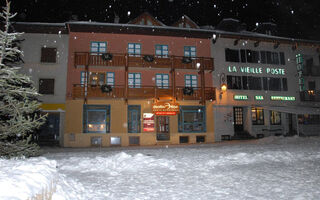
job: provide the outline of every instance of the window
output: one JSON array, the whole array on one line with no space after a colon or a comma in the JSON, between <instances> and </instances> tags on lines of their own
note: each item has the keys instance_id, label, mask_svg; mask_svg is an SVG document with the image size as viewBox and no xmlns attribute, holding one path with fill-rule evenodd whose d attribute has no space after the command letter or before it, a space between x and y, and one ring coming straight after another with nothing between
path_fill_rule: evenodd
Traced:
<instances>
[{"instance_id":1,"label":"window","mask_svg":"<svg viewBox=\"0 0 320 200\"><path fill-rule=\"evenodd\" d=\"M94 54L96 53L100 54L98 53L106 53L107 51L107 42L91 42L90 48L90 52Z\"/></svg>"},{"instance_id":2,"label":"window","mask_svg":"<svg viewBox=\"0 0 320 200\"><path fill-rule=\"evenodd\" d=\"M140 112L141 114L141 109L139 105L128 105L128 133L140 133L141 131L140 125L141 117Z\"/></svg>"},{"instance_id":3,"label":"window","mask_svg":"<svg viewBox=\"0 0 320 200\"><path fill-rule=\"evenodd\" d=\"M275 78L269 77L268 80L268 87L270 91L281 91L281 79L279 78Z\"/></svg>"},{"instance_id":4,"label":"window","mask_svg":"<svg viewBox=\"0 0 320 200\"><path fill-rule=\"evenodd\" d=\"M164 58L168 57L169 53L168 49L168 45L155 45L155 55L158 57L166 57Z\"/></svg>"},{"instance_id":5,"label":"window","mask_svg":"<svg viewBox=\"0 0 320 200\"><path fill-rule=\"evenodd\" d=\"M128 82L129 88L140 88L141 84L141 73L129 73L128 76Z\"/></svg>"},{"instance_id":6,"label":"window","mask_svg":"<svg viewBox=\"0 0 320 200\"><path fill-rule=\"evenodd\" d=\"M230 89L240 89L242 88L241 83L241 77L239 76L227 76L227 88Z\"/></svg>"},{"instance_id":7,"label":"window","mask_svg":"<svg viewBox=\"0 0 320 200\"><path fill-rule=\"evenodd\" d=\"M185 87L188 87L197 88L197 75L185 75Z\"/></svg>"},{"instance_id":8,"label":"window","mask_svg":"<svg viewBox=\"0 0 320 200\"><path fill-rule=\"evenodd\" d=\"M264 114L263 109L259 108L253 108L251 109L252 119L252 124L255 125L264 125Z\"/></svg>"},{"instance_id":9,"label":"window","mask_svg":"<svg viewBox=\"0 0 320 200\"><path fill-rule=\"evenodd\" d=\"M283 52L280 52L280 63L281 65L285 65L285 56Z\"/></svg>"},{"instance_id":10,"label":"window","mask_svg":"<svg viewBox=\"0 0 320 200\"><path fill-rule=\"evenodd\" d=\"M227 48L225 50L225 57L226 61L231 62L239 62L239 50L235 50Z\"/></svg>"},{"instance_id":11,"label":"window","mask_svg":"<svg viewBox=\"0 0 320 200\"><path fill-rule=\"evenodd\" d=\"M247 62L246 59L246 50L242 49L240 51L241 57L241 61L242 63L246 63Z\"/></svg>"},{"instance_id":12,"label":"window","mask_svg":"<svg viewBox=\"0 0 320 200\"><path fill-rule=\"evenodd\" d=\"M282 78L282 91L288 91L287 80L287 78Z\"/></svg>"},{"instance_id":13,"label":"window","mask_svg":"<svg viewBox=\"0 0 320 200\"><path fill-rule=\"evenodd\" d=\"M112 86L116 85L115 84L115 77L114 72L106 72L106 84Z\"/></svg>"},{"instance_id":14,"label":"window","mask_svg":"<svg viewBox=\"0 0 320 200\"><path fill-rule=\"evenodd\" d=\"M179 132L205 132L206 130L206 125L205 120L206 122L205 111L205 107L203 106L180 106L180 112L178 116L179 124Z\"/></svg>"},{"instance_id":15,"label":"window","mask_svg":"<svg viewBox=\"0 0 320 200\"><path fill-rule=\"evenodd\" d=\"M159 88L168 89L169 87L169 75L167 74L156 74L156 86Z\"/></svg>"},{"instance_id":16,"label":"window","mask_svg":"<svg viewBox=\"0 0 320 200\"><path fill-rule=\"evenodd\" d=\"M110 137L110 145L116 145L114 146L121 145L121 137L117 136L117 137L112 136L114 137Z\"/></svg>"},{"instance_id":17,"label":"window","mask_svg":"<svg viewBox=\"0 0 320 200\"><path fill-rule=\"evenodd\" d=\"M89 75L89 84L94 85L100 85L100 86L105 84L105 73L101 72L90 72Z\"/></svg>"},{"instance_id":18,"label":"window","mask_svg":"<svg viewBox=\"0 0 320 200\"><path fill-rule=\"evenodd\" d=\"M266 64L267 60L266 51L261 51L260 54L261 58L261 62L262 64Z\"/></svg>"},{"instance_id":19,"label":"window","mask_svg":"<svg viewBox=\"0 0 320 200\"><path fill-rule=\"evenodd\" d=\"M262 89L261 78L262 77L257 77L249 76L248 78L248 82L249 90L260 90Z\"/></svg>"},{"instance_id":20,"label":"window","mask_svg":"<svg viewBox=\"0 0 320 200\"><path fill-rule=\"evenodd\" d=\"M194 46L185 46L184 49L184 56L187 57L196 57L196 47Z\"/></svg>"},{"instance_id":21,"label":"window","mask_svg":"<svg viewBox=\"0 0 320 200\"><path fill-rule=\"evenodd\" d=\"M109 133L110 131L110 106L108 105L84 105L83 108L83 132L86 133Z\"/></svg>"},{"instance_id":22,"label":"window","mask_svg":"<svg viewBox=\"0 0 320 200\"><path fill-rule=\"evenodd\" d=\"M276 111L270 111L270 124L273 125L281 125L281 113Z\"/></svg>"},{"instance_id":23,"label":"window","mask_svg":"<svg viewBox=\"0 0 320 200\"><path fill-rule=\"evenodd\" d=\"M129 145L139 145L140 143L140 137L138 136L129 136Z\"/></svg>"},{"instance_id":24,"label":"window","mask_svg":"<svg viewBox=\"0 0 320 200\"><path fill-rule=\"evenodd\" d=\"M54 79L39 79L39 93L42 94L47 94L47 95L49 94L53 95L54 93Z\"/></svg>"},{"instance_id":25,"label":"window","mask_svg":"<svg viewBox=\"0 0 320 200\"><path fill-rule=\"evenodd\" d=\"M250 63L258 63L260 59L259 57L259 53L258 51L246 50L247 62Z\"/></svg>"},{"instance_id":26,"label":"window","mask_svg":"<svg viewBox=\"0 0 320 200\"><path fill-rule=\"evenodd\" d=\"M141 54L141 44L139 43L129 43L128 46L128 52L129 56L140 56Z\"/></svg>"},{"instance_id":27,"label":"window","mask_svg":"<svg viewBox=\"0 0 320 200\"><path fill-rule=\"evenodd\" d=\"M48 63L56 63L56 56L57 50L56 48L52 48L42 47L41 50L41 62Z\"/></svg>"},{"instance_id":28,"label":"window","mask_svg":"<svg viewBox=\"0 0 320 200\"><path fill-rule=\"evenodd\" d=\"M320 123L320 115L312 115L306 114L304 115L298 115L298 118L299 124L310 125L308 124L312 125L310 124L315 124L319 125Z\"/></svg>"},{"instance_id":29,"label":"window","mask_svg":"<svg viewBox=\"0 0 320 200\"><path fill-rule=\"evenodd\" d=\"M279 54L276 52L271 52L267 51L266 53L267 57L266 55L267 59L267 64L279 64Z\"/></svg>"},{"instance_id":30,"label":"window","mask_svg":"<svg viewBox=\"0 0 320 200\"><path fill-rule=\"evenodd\" d=\"M80 83L82 87L87 83L87 72L85 71L81 71L80 74Z\"/></svg>"}]
</instances>

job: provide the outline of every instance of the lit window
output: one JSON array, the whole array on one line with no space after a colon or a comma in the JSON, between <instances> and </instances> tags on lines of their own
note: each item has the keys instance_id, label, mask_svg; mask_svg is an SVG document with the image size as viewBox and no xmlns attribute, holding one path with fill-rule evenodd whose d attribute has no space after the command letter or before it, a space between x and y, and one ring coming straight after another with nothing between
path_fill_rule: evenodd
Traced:
<instances>
[{"instance_id":1,"label":"lit window","mask_svg":"<svg viewBox=\"0 0 320 200\"><path fill-rule=\"evenodd\" d=\"M281 125L281 113L279 112L274 111L270 111L270 124L273 125Z\"/></svg>"},{"instance_id":2,"label":"lit window","mask_svg":"<svg viewBox=\"0 0 320 200\"><path fill-rule=\"evenodd\" d=\"M264 113L263 109L259 108L253 108L251 109L252 119L252 124L255 125L264 125Z\"/></svg>"},{"instance_id":3,"label":"lit window","mask_svg":"<svg viewBox=\"0 0 320 200\"><path fill-rule=\"evenodd\" d=\"M83 129L84 133L109 133L110 131L110 106L106 105L84 105L83 114Z\"/></svg>"}]
</instances>

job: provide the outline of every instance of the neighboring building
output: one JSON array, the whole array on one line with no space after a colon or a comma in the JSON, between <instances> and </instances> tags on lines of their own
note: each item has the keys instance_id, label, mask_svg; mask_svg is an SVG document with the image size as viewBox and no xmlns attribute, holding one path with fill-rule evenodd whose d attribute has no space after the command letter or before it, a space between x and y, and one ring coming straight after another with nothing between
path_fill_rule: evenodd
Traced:
<instances>
[{"instance_id":1,"label":"neighboring building","mask_svg":"<svg viewBox=\"0 0 320 200\"><path fill-rule=\"evenodd\" d=\"M69 56L67 86L66 117L66 125L64 141L64 147L108 146L117 145L122 146L214 142L213 112L212 105L215 99L215 89L212 84L213 62L210 51L212 33L206 30L172 27L166 26L145 12L144 14L133 20L128 24L120 24L81 22L71 22L67 23L69 31Z\"/></svg>"},{"instance_id":2,"label":"neighboring building","mask_svg":"<svg viewBox=\"0 0 320 200\"><path fill-rule=\"evenodd\" d=\"M65 24L29 23L14 23L14 28L16 32L25 32L18 40L22 39L20 46L24 55L22 58L24 62L20 65L21 69L20 71L30 76L36 87L41 95L39 99L41 102L41 108L43 113L48 113L47 123L43 125L38 134L38 140L40 144L51 145L63 145L63 140L65 113L66 86L68 51L68 36L65 28Z\"/></svg>"},{"instance_id":3,"label":"neighboring building","mask_svg":"<svg viewBox=\"0 0 320 200\"><path fill-rule=\"evenodd\" d=\"M319 92L316 90L320 83L319 74L319 52L320 42L297 40L289 38L283 38L270 35L275 32L274 24L265 24L260 30L265 34L244 31L242 24L235 20L228 19L218 26L223 30L215 30L213 38L212 55L215 59L215 70L213 84L217 88L216 93L217 98L214 104L214 125L215 141L219 141L225 139L236 139L274 135L291 135L295 134L304 135L320 135L320 117ZM299 55L303 55L304 60L301 64L303 71L299 73L299 67L297 62ZM227 91L222 91L220 86L225 84ZM300 96L299 84L300 83L301 94ZM267 26L272 26L269 31ZM308 85L308 87L303 87L303 85Z\"/></svg>"}]
</instances>

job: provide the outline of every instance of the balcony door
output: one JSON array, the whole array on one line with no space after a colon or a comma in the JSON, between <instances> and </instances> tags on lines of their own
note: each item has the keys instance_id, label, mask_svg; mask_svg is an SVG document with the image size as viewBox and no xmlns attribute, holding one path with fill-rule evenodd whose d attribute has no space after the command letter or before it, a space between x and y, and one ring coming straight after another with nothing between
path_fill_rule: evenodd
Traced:
<instances>
[{"instance_id":1,"label":"balcony door","mask_svg":"<svg viewBox=\"0 0 320 200\"><path fill-rule=\"evenodd\" d=\"M157 116L156 119L157 129L156 127L157 133L157 140L160 141L166 141L170 140L169 125L169 116Z\"/></svg>"}]
</instances>

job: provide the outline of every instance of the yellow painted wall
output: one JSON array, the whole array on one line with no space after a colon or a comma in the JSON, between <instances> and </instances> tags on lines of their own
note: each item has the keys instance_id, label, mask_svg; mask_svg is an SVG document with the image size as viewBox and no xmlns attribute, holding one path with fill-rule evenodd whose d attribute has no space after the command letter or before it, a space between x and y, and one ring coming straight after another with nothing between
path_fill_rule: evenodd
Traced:
<instances>
[{"instance_id":1,"label":"yellow painted wall","mask_svg":"<svg viewBox=\"0 0 320 200\"><path fill-rule=\"evenodd\" d=\"M129 100L127 105L124 100L111 100L88 100L87 105L110 105L111 110L110 133L82 133L83 125L83 100L67 100L66 105L66 121L64 139L64 147L91 147L91 137L98 136L102 136L102 146L110 146L110 136L116 136L121 137L121 146L129 146L129 136L140 136L140 145L150 145L173 144L179 144L179 136L189 136L189 143L193 144L196 143L196 135L202 135L206 137L206 142L214 142L213 111L212 102L206 102L206 133L178 133L178 115L174 116L170 116L169 127L170 125L170 141L156 141L156 124L155 127L155 132L127 133L127 109L128 105L141 105L141 131L143 131L143 113L152 113L152 100ZM181 105L190 105L199 106L199 101L182 101L177 103ZM70 133L74 133L74 141L70 134Z\"/></svg>"}]
</instances>

